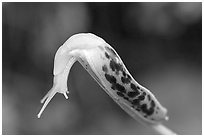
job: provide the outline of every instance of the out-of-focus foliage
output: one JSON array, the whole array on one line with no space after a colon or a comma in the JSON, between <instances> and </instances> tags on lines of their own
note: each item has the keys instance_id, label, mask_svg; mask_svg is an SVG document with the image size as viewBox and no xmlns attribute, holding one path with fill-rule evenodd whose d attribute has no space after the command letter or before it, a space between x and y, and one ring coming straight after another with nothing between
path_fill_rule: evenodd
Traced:
<instances>
[{"instance_id":1,"label":"out-of-focus foliage","mask_svg":"<svg viewBox=\"0 0 204 137\"><path fill-rule=\"evenodd\" d=\"M163 105L168 108L169 121L163 123L179 134L201 134L202 124L201 68L202 52L202 29L201 3L2 3L3 40L2 53L2 110L2 128L3 134L155 134L152 130L135 121L128 115L116 104L112 100L99 86L83 68L78 62L73 66L68 82L70 92L69 96L70 100L65 100L62 94L57 94L48 106L40 119L36 116L41 107L40 100L52 86L52 77L54 55L57 50L71 35L82 32L91 32L101 37L114 47L121 57L134 78L140 83L152 91Z\"/></svg>"}]
</instances>

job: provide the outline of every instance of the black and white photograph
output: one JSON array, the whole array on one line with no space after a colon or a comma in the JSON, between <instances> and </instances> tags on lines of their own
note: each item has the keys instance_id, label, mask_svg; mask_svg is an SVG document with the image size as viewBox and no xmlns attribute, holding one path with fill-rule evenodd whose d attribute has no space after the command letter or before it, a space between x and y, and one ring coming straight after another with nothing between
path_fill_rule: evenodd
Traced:
<instances>
[{"instance_id":1,"label":"black and white photograph","mask_svg":"<svg viewBox=\"0 0 204 137\"><path fill-rule=\"evenodd\" d=\"M2 135L202 135L202 2L115 2L90 2L2 2Z\"/></svg>"}]
</instances>

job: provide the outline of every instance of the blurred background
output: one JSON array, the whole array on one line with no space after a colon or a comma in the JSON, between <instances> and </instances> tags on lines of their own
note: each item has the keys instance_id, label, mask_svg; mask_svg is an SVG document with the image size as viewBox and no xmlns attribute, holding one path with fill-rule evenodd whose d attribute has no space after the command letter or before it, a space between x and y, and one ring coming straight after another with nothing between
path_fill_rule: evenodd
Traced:
<instances>
[{"instance_id":1,"label":"blurred background","mask_svg":"<svg viewBox=\"0 0 204 137\"><path fill-rule=\"evenodd\" d=\"M107 95L78 62L73 65L68 81L69 93L69 100L66 100L62 94L56 94L42 115L40 119L37 118L37 114L42 106L40 100L52 86L54 56L57 50L68 38L74 34L82 32L91 32L101 37L115 48L133 77L140 83L152 91L164 107L168 108L169 121L163 123L179 134L202 134L202 69L202 3L164 3L2 3L2 28L3 30L2 59L2 130L3 134L99 134L114 134L118 135L123 134L156 134L152 129L145 127L133 119L127 114Z\"/></svg>"}]
</instances>

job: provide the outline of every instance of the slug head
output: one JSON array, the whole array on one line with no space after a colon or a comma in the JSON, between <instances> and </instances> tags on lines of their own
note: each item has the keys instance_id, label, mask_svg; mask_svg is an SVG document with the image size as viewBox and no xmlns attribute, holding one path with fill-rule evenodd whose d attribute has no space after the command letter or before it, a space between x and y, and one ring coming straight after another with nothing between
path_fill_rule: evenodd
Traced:
<instances>
[{"instance_id":1,"label":"slug head","mask_svg":"<svg viewBox=\"0 0 204 137\"><path fill-rule=\"evenodd\" d=\"M39 119L41 115L44 110L48 104L57 92L60 93L64 94L65 98L68 99L67 93L69 93L67 89L67 81L70 69L75 62L81 58L81 52L82 50L86 50L97 47L97 46L102 44L106 42L105 41L97 36L93 34L89 33L80 33L82 34L78 34L74 35L67 40L57 51L55 55L54 63L54 67L53 74L54 74L53 85L52 89L47 93L41 101L41 103L45 103L44 104L38 115L38 117Z\"/></svg>"}]
</instances>

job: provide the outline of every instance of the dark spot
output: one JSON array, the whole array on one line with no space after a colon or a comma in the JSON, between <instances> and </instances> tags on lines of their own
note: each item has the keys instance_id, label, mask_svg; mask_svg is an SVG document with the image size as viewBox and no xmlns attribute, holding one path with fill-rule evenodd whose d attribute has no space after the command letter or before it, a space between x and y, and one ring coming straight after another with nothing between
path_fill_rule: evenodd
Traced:
<instances>
[{"instance_id":1,"label":"dark spot","mask_svg":"<svg viewBox=\"0 0 204 137\"><path fill-rule=\"evenodd\" d=\"M137 96L138 94L139 96L139 92L134 92L136 91L132 92L128 92L128 94L127 95L132 98Z\"/></svg>"},{"instance_id":2,"label":"dark spot","mask_svg":"<svg viewBox=\"0 0 204 137\"><path fill-rule=\"evenodd\" d=\"M151 104L151 108L154 108L155 107L155 103L152 99Z\"/></svg>"},{"instance_id":3,"label":"dark spot","mask_svg":"<svg viewBox=\"0 0 204 137\"><path fill-rule=\"evenodd\" d=\"M128 78L131 79L130 75L127 75Z\"/></svg>"},{"instance_id":4,"label":"dark spot","mask_svg":"<svg viewBox=\"0 0 204 137\"><path fill-rule=\"evenodd\" d=\"M121 64L117 63L112 59L110 62L110 69L111 67L112 71L116 71L117 75L118 73L118 72L123 70L123 68Z\"/></svg>"},{"instance_id":5,"label":"dark spot","mask_svg":"<svg viewBox=\"0 0 204 137\"><path fill-rule=\"evenodd\" d=\"M107 51L115 56L117 56L116 52L111 48L106 46L105 48Z\"/></svg>"},{"instance_id":6,"label":"dark spot","mask_svg":"<svg viewBox=\"0 0 204 137\"><path fill-rule=\"evenodd\" d=\"M105 78L112 84L115 84L116 82L116 78L114 76L107 74L105 74Z\"/></svg>"},{"instance_id":7,"label":"dark spot","mask_svg":"<svg viewBox=\"0 0 204 137\"><path fill-rule=\"evenodd\" d=\"M116 92L118 96L123 97L124 97L124 94L120 92Z\"/></svg>"},{"instance_id":8,"label":"dark spot","mask_svg":"<svg viewBox=\"0 0 204 137\"><path fill-rule=\"evenodd\" d=\"M115 71L115 67L116 65L115 61L111 60L110 63L110 68L113 70L111 71Z\"/></svg>"},{"instance_id":9,"label":"dark spot","mask_svg":"<svg viewBox=\"0 0 204 137\"><path fill-rule=\"evenodd\" d=\"M147 105L146 104L142 104L140 108L141 108L142 112L149 116L150 114L151 116L154 112L154 108L150 107L150 109L147 109Z\"/></svg>"},{"instance_id":10,"label":"dark spot","mask_svg":"<svg viewBox=\"0 0 204 137\"><path fill-rule=\"evenodd\" d=\"M137 86L137 89L140 90L140 88L141 87Z\"/></svg>"},{"instance_id":11,"label":"dark spot","mask_svg":"<svg viewBox=\"0 0 204 137\"><path fill-rule=\"evenodd\" d=\"M110 57L106 51L105 54L106 58L108 58L109 60Z\"/></svg>"},{"instance_id":12,"label":"dark spot","mask_svg":"<svg viewBox=\"0 0 204 137\"><path fill-rule=\"evenodd\" d=\"M126 93L125 88L125 87L117 83L116 82L115 86L117 90L123 93Z\"/></svg>"},{"instance_id":13,"label":"dark spot","mask_svg":"<svg viewBox=\"0 0 204 137\"><path fill-rule=\"evenodd\" d=\"M137 89L135 85L132 83L131 82L130 86L133 90L134 91L138 94L140 93Z\"/></svg>"},{"instance_id":14,"label":"dark spot","mask_svg":"<svg viewBox=\"0 0 204 137\"><path fill-rule=\"evenodd\" d=\"M140 111L141 111L140 108L135 108L135 110Z\"/></svg>"},{"instance_id":15,"label":"dark spot","mask_svg":"<svg viewBox=\"0 0 204 137\"><path fill-rule=\"evenodd\" d=\"M130 85L133 90L137 90L136 86L132 83L130 84L132 85Z\"/></svg>"},{"instance_id":16,"label":"dark spot","mask_svg":"<svg viewBox=\"0 0 204 137\"><path fill-rule=\"evenodd\" d=\"M132 104L137 106L140 105L140 100L138 99L134 99L132 102Z\"/></svg>"},{"instance_id":17,"label":"dark spot","mask_svg":"<svg viewBox=\"0 0 204 137\"><path fill-rule=\"evenodd\" d=\"M144 111L145 110L147 109L147 105L146 104L142 104L140 108Z\"/></svg>"},{"instance_id":18,"label":"dark spot","mask_svg":"<svg viewBox=\"0 0 204 137\"><path fill-rule=\"evenodd\" d=\"M140 108L141 108L141 109L146 115L148 112L147 105L146 104L142 104Z\"/></svg>"},{"instance_id":19,"label":"dark spot","mask_svg":"<svg viewBox=\"0 0 204 137\"><path fill-rule=\"evenodd\" d=\"M112 85L111 87L114 91L116 89L115 86L116 85Z\"/></svg>"},{"instance_id":20,"label":"dark spot","mask_svg":"<svg viewBox=\"0 0 204 137\"><path fill-rule=\"evenodd\" d=\"M145 98L145 96L143 94L139 96L138 99L140 100L144 100Z\"/></svg>"},{"instance_id":21,"label":"dark spot","mask_svg":"<svg viewBox=\"0 0 204 137\"><path fill-rule=\"evenodd\" d=\"M108 81L113 85L111 87L114 91L115 89L123 93L126 93L125 87L117 83L116 82L116 78L114 76L107 74L105 74L105 77L107 80Z\"/></svg>"},{"instance_id":22,"label":"dark spot","mask_svg":"<svg viewBox=\"0 0 204 137\"><path fill-rule=\"evenodd\" d=\"M121 77L121 81L126 84L130 83L131 79L123 77Z\"/></svg>"},{"instance_id":23,"label":"dark spot","mask_svg":"<svg viewBox=\"0 0 204 137\"><path fill-rule=\"evenodd\" d=\"M124 96L123 98L126 100L129 100L129 98Z\"/></svg>"},{"instance_id":24,"label":"dark spot","mask_svg":"<svg viewBox=\"0 0 204 137\"><path fill-rule=\"evenodd\" d=\"M108 71L108 69L106 65L104 65L103 64L102 69L106 74Z\"/></svg>"},{"instance_id":25,"label":"dark spot","mask_svg":"<svg viewBox=\"0 0 204 137\"><path fill-rule=\"evenodd\" d=\"M124 77L126 77L127 73L126 75L125 71L122 72Z\"/></svg>"},{"instance_id":26,"label":"dark spot","mask_svg":"<svg viewBox=\"0 0 204 137\"><path fill-rule=\"evenodd\" d=\"M150 95L147 95L149 101L151 101L151 99Z\"/></svg>"},{"instance_id":27,"label":"dark spot","mask_svg":"<svg viewBox=\"0 0 204 137\"><path fill-rule=\"evenodd\" d=\"M119 73L119 71L114 72L116 73L117 76Z\"/></svg>"}]
</instances>

